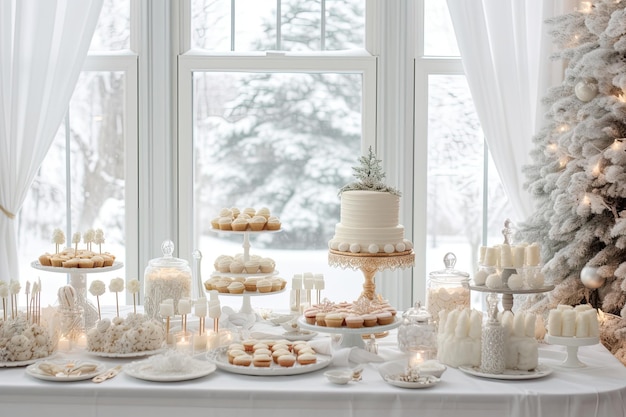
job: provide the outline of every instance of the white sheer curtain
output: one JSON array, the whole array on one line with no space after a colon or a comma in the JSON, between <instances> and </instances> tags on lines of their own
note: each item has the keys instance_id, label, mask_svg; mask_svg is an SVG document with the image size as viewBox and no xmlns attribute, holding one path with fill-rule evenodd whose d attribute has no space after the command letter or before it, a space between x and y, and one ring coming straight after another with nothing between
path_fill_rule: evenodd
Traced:
<instances>
[{"instance_id":1,"label":"white sheer curtain","mask_svg":"<svg viewBox=\"0 0 626 417\"><path fill-rule=\"evenodd\" d=\"M552 40L546 32L545 20L572 8L576 1L572 0L447 0L467 79L486 140L508 197L515 212L511 217L516 221L523 220L532 213L533 207L530 196L523 188L522 166L530 162L529 153L532 146L532 138L541 125L543 112L540 101L549 86L557 84L562 74L561 63L551 63L548 58L552 50Z\"/></svg>"},{"instance_id":2,"label":"white sheer curtain","mask_svg":"<svg viewBox=\"0 0 626 417\"><path fill-rule=\"evenodd\" d=\"M0 280L19 279L18 270L15 219L35 175L50 146L63 118L89 47L102 5L102 0L1 0L0 5Z\"/></svg>"}]
</instances>

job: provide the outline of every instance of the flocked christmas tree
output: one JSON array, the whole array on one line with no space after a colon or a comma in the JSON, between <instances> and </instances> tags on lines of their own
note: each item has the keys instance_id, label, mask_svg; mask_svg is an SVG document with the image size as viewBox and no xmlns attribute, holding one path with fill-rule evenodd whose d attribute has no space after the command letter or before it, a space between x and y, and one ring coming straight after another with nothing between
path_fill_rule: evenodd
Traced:
<instances>
[{"instance_id":1,"label":"flocked christmas tree","mask_svg":"<svg viewBox=\"0 0 626 417\"><path fill-rule=\"evenodd\" d=\"M544 102L548 108L543 128L534 139L534 148L531 154L533 163L525 168L527 186L535 201L535 213L520 226L520 235L524 240L541 242L545 276L557 286L553 292L529 301L529 308L543 313L559 304L590 303L606 312L623 318L613 317L611 326L604 325L603 342L626 364L626 225L626 0L582 1L577 11L549 20L554 38L560 49L555 58L562 59L567 66L562 84L549 90Z\"/></svg>"},{"instance_id":2,"label":"flocked christmas tree","mask_svg":"<svg viewBox=\"0 0 626 417\"><path fill-rule=\"evenodd\" d=\"M362 155L359 159L360 166L352 167L354 175L357 180L344 186L339 190L339 194L345 191L365 190L370 191L387 192L399 196L402 194L398 190L392 187L388 186L384 183L385 174L381 164L382 160L377 159L370 145L367 157Z\"/></svg>"}]
</instances>

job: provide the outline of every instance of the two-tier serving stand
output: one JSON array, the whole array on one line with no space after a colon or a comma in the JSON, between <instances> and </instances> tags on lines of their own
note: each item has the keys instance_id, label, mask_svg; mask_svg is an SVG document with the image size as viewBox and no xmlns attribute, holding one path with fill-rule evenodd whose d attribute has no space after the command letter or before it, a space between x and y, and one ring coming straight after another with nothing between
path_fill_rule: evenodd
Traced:
<instances>
[{"instance_id":1,"label":"two-tier serving stand","mask_svg":"<svg viewBox=\"0 0 626 417\"><path fill-rule=\"evenodd\" d=\"M378 271L412 267L415 261L415 253L411 250L387 254L348 253L336 251L331 249L328 256L328 262L330 266L345 269L349 268L355 270L360 269L364 276L364 280L362 296L370 300L374 300L376 296L375 276ZM400 320L396 318L392 324L372 327L353 328L320 326L307 324L301 316L298 324L303 328L321 332L338 334L342 335L341 347L366 347L362 336L374 333L380 334L396 328L400 325Z\"/></svg>"},{"instance_id":2,"label":"two-tier serving stand","mask_svg":"<svg viewBox=\"0 0 626 417\"><path fill-rule=\"evenodd\" d=\"M281 232L282 228L278 230L241 231L213 230L217 233L229 235L243 235L243 241L242 245L243 251L243 259L244 263L250 260L250 250L251 246L250 241L250 235L254 235ZM254 314L250 297L259 296L266 296L278 294L284 292L284 288L283 290L264 293L247 291L241 294L219 293L218 296L237 297L242 297L242 305L238 313L249 314ZM211 276L243 277L246 278L251 277L266 278L278 275L279 271L275 269L269 273L235 273L214 271Z\"/></svg>"}]
</instances>

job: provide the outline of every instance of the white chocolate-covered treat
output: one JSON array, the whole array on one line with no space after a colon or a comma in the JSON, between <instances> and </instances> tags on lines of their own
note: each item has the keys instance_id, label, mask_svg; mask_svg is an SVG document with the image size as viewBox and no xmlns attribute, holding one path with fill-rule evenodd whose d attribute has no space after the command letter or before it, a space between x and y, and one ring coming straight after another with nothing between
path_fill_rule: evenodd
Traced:
<instances>
[{"instance_id":1,"label":"white chocolate-covered treat","mask_svg":"<svg viewBox=\"0 0 626 417\"><path fill-rule=\"evenodd\" d=\"M158 321L141 314L130 313L126 319L117 317L112 320L106 319L99 320L96 324L96 326L87 332L87 351L100 352L122 354L155 350L161 348L165 338L165 331L162 324Z\"/></svg>"},{"instance_id":2,"label":"white chocolate-covered treat","mask_svg":"<svg viewBox=\"0 0 626 417\"><path fill-rule=\"evenodd\" d=\"M0 321L0 362L11 362L32 360L46 357L52 354L56 344L45 326L28 321L25 315L20 313L14 318L10 318Z\"/></svg>"}]
</instances>

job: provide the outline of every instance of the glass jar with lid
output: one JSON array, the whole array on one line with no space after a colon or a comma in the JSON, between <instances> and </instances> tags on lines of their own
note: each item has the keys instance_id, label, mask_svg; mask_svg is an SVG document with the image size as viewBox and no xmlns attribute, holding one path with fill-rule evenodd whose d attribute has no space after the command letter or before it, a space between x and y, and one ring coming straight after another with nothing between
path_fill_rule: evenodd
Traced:
<instances>
[{"instance_id":1,"label":"glass jar with lid","mask_svg":"<svg viewBox=\"0 0 626 417\"><path fill-rule=\"evenodd\" d=\"M173 256L174 249L174 245L172 241L167 240L162 243L161 248L163 253L163 257L150 260L144 272L144 310L146 315L151 318L160 318L159 312L161 303L165 300L172 299L174 307L174 314L178 314L178 305L180 300L186 298L190 298L192 285L192 276L191 269L187 261Z\"/></svg>"},{"instance_id":2,"label":"glass jar with lid","mask_svg":"<svg viewBox=\"0 0 626 417\"><path fill-rule=\"evenodd\" d=\"M443 261L446 269L430 272L427 286L427 307L435 322L439 322L439 315L441 311L451 311L458 308L470 308L470 301L469 274L466 272L455 270L456 257L453 253L449 252L444 257Z\"/></svg>"},{"instance_id":3,"label":"glass jar with lid","mask_svg":"<svg viewBox=\"0 0 626 417\"><path fill-rule=\"evenodd\" d=\"M413 308L409 309L402 314L402 320L398 330L398 348L403 352L413 355L420 354L420 359L424 361L436 358L437 350L437 337L436 328L432 320L432 317L428 310L418 301Z\"/></svg>"}]
</instances>

